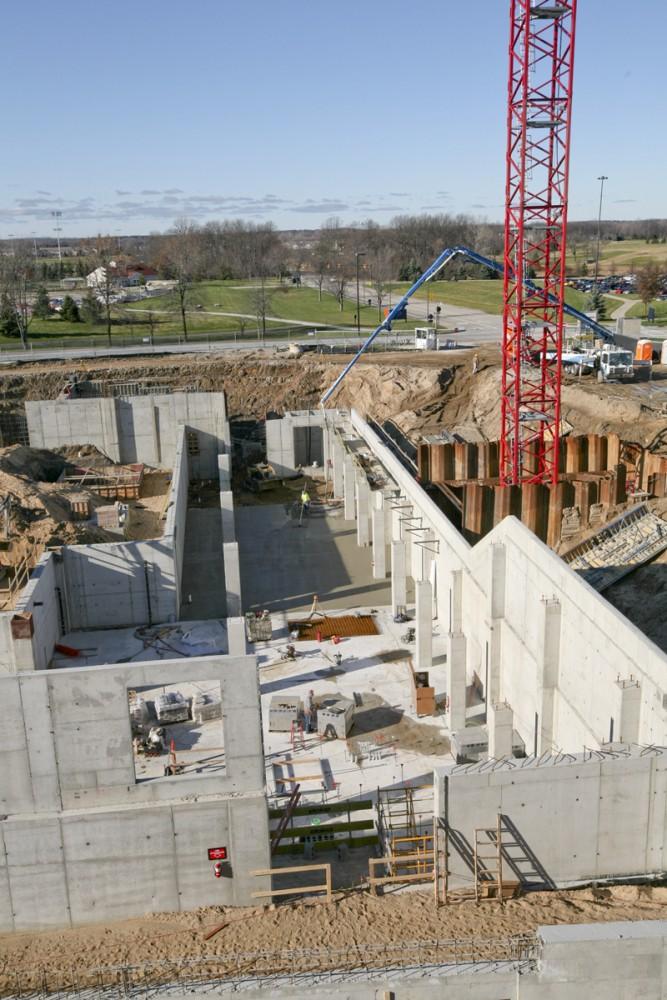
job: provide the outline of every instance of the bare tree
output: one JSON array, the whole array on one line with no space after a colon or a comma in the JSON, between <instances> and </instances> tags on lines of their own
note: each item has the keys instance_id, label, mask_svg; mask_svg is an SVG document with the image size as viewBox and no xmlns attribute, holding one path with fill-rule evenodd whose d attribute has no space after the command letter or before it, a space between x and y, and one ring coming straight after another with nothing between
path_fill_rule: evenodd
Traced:
<instances>
[{"instance_id":1,"label":"bare tree","mask_svg":"<svg viewBox=\"0 0 667 1000\"><path fill-rule=\"evenodd\" d=\"M391 251L387 248L382 248L377 250L373 257L371 262L372 280L372 285L378 309L378 323L382 322L382 307L386 298L387 298L391 287L391 280L393 273Z\"/></svg>"},{"instance_id":2,"label":"bare tree","mask_svg":"<svg viewBox=\"0 0 667 1000\"><path fill-rule=\"evenodd\" d=\"M104 237L100 235L93 243L91 250L91 256L95 266L88 278L88 283L103 308L107 335L108 345L111 346L111 337L112 319L111 308L115 297L116 287L115 283L118 272L116 257L115 242L111 236Z\"/></svg>"},{"instance_id":3,"label":"bare tree","mask_svg":"<svg viewBox=\"0 0 667 1000\"><path fill-rule=\"evenodd\" d=\"M11 320L12 331L19 336L23 348L28 349L28 332L32 317L32 310L29 293L30 285L35 276L34 258L28 243L21 242L14 245L12 253L0 259L0 288L3 300L3 310Z\"/></svg>"},{"instance_id":4,"label":"bare tree","mask_svg":"<svg viewBox=\"0 0 667 1000\"><path fill-rule=\"evenodd\" d=\"M637 272L637 289L641 300L644 304L645 308L645 314L648 314L648 304L662 291L663 275L658 263L653 262L647 264Z\"/></svg>"},{"instance_id":5,"label":"bare tree","mask_svg":"<svg viewBox=\"0 0 667 1000\"><path fill-rule=\"evenodd\" d=\"M200 254L201 246L198 227L192 222L186 219L178 219L163 242L161 251L160 264L167 277L174 281L184 340L188 340L187 310L188 297L193 284L199 275L201 258Z\"/></svg>"},{"instance_id":6,"label":"bare tree","mask_svg":"<svg viewBox=\"0 0 667 1000\"><path fill-rule=\"evenodd\" d=\"M263 340L266 335L266 321L273 295L273 291L270 286L267 286L263 275L260 279L260 284L251 290L251 301L257 320L257 334L259 339L261 334Z\"/></svg>"}]
</instances>

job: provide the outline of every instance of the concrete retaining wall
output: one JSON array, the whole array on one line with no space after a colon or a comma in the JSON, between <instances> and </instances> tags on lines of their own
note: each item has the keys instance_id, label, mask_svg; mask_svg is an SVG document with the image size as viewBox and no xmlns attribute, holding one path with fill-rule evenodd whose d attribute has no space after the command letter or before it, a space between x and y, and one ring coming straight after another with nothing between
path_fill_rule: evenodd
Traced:
<instances>
[{"instance_id":1,"label":"concrete retaining wall","mask_svg":"<svg viewBox=\"0 0 667 1000\"><path fill-rule=\"evenodd\" d=\"M513 516L507 518L472 548L362 419L353 410L352 423L357 434L365 440L401 489L403 505L410 503L423 528L431 531L438 550L427 570L434 585L438 622L454 636L464 636L463 666L469 685L475 676L494 702L507 701L514 712L514 724L529 750L559 749L576 752L587 746L597 747L607 742L613 729L613 739L660 744L667 743L667 656ZM396 519L393 527L409 547L413 544ZM415 572L409 548L407 565Z\"/></svg>"},{"instance_id":2,"label":"concrete retaining wall","mask_svg":"<svg viewBox=\"0 0 667 1000\"><path fill-rule=\"evenodd\" d=\"M191 477L186 427L176 428L178 441L173 458L173 472L164 531L162 538L147 541L67 546L62 550L68 630L113 628L164 622L177 619L180 613L183 549L185 538L189 482Z\"/></svg>"},{"instance_id":3,"label":"concrete retaining wall","mask_svg":"<svg viewBox=\"0 0 667 1000\"><path fill-rule=\"evenodd\" d=\"M264 794L258 793L208 802L157 805L149 809L117 808L35 817L14 817L0 823L0 931L38 930L128 918L150 912L187 910L209 905L252 905L251 892L267 887L266 880L249 876L249 870L268 867L268 820ZM206 849L225 845L230 860L225 878L216 879Z\"/></svg>"},{"instance_id":4,"label":"concrete retaining wall","mask_svg":"<svg viewBox=\"0 0 667 1000\"><path fill-rule=\"evenodd\" d=\"M191 393L175 392L171 394L128 398L101 398L27 402L26 411L30 443L33 447L54 448L69 445L93 444L115 461L123 463L142 462L159 467L172 468L181 428L186 427L193 435L190 448L191 472L194 478L210 479L217 475L217 454L230 444L224 393Z\"/></svg>"},{"instance_id":5,"label":"concrete retaining wall","mask_svg":"<svg viewBox=\"0 0 667 1000\"><path fill-rule=\"evenodd\" d=\"M326 424L327 418L331 418L338 411L332 410L309 410L286 413L282 419L266 420L266 440L267 460L278 474L293 474L299 467L316 462L321 467L324 463L328 450Z\"/></svg>"},{"instance_id":6,"label":"concrete retaining wall","mask_svg":"<svg viewBox=\"0 0 667 1000\"><path fill-rule=\"evenodd\" d=\"M54 553L45 553L33 571L28 583L16 604L15 610L0 614L0 673L15 673L19 671L41 670L47 667L53 654L55 644L61 636L61 616L62 584L60 566ZM32 638L14 639L11 634L11 620L14 613L27 612L32 614L34 631Z\"/></svg>"},{"instance_id":7,"label":"concrete retaining wall","mask_svg":"<svg viewBox=\"0 0 667 1000\"><path fill-rule=\"evenodd\" d=\"M0 733L0 813L8 818L0 823L0 929L5 930L108 919L158 909L175 909L215 902L250 903L251 883L247 870L269 866L268 832L257 675L254 657L210 657L180 660L61 669L0 677L0 697L4 721ZM127 695L128 688L213 680L221 682L225 773L183 775L136 782ZM215 880L203 847L230 847L232 878Z\"/></svg>"},{"instance_id":8,"label":"concrete retaining wall","mask_svg":"<svg viewBox=\"0 0 667 1000\"><path fill-rule=\"evenodd\" d=\"M482 962L453 965L439 970L422 967L408 971L374 972L334 975L330 983L328 975L284 975L253 990L247 979L243 981L243 996L250 1000L263 1000L269 990L272 997L293 1000L337 1000L343 996L348 1000L449 1000L606 1000L663 1000L667 993L667 923L663 921L638 921L539 927L537 932L539 951L537 962L505 963ZM214 989L208 993L215 998L224 994Z\"/></svg>"},{"instance_id":9,"label":"concrete retaining wall","mask_svg":"<svg viewBox=\"0 0 667 1000\"><path fill-rule=\"evenodd\" d=\"M223 454L218 457L218 473L220 493L220 506L222 522L222 555L224 570L226 601L226 611L227 617L236 617L241 615L242 611L239 548L236 538L233 493L231 489L231 455Z\"/></svg>"},{"instance_id":10,"label":"concrete retaining wall","mask_svg":"<svg viewBox=\"0 0 667 1000\"><path fill-rule=\"evenodd\" d=\"M486 769L472 768L449 774L443 769L435 769L435 816L443 819L450 832L450 887L469 887L473 876L472 857L475 828L495 830L498 814L502 814L502 841L509 844L504 853L504 878L534 886L563 885L590 880L663 874L667 869L667 759L659 752L642 755L639 748L627 749L622 756L544 762L540 767L534 762L512 768ZM495 849L489 840L483 853L492 854Z\"/></svg>"}]
</instances>

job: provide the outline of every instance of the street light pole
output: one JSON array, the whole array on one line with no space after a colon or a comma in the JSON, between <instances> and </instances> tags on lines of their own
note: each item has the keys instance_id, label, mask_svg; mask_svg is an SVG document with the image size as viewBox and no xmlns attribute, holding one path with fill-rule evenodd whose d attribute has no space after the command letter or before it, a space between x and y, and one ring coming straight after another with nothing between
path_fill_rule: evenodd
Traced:
<instances>
[{"instance_id":1,"label":"street light pole","mask_svg":"<svg viewBox=\"0 0 667 1000\"><path fill-rule=\"evenodd\" d=\"M597 290L598 283L599 265L601 234L601 224L603 197L604 182L609 178L605 175L602 175L597 178L600 182L600 193L598 218L597 239L595 269L594 286Z\"/></svg>"},{"instance_id":2,"label":"street light pole","mask_svg":"<svg viewBox=\"0 0 667 1000\"><path fill-rule=\"evenodd\" d=\"M52 210L51 214L55 221L54 231L56 232L59 264L59 276L62 277L62 258L60 238L60 233L62 229L60 222L62 215L62 210Z\"/></svg>"},{"instance_id":3,"label":"street light pole","mask_svg":"<svg viewBox=\"0 0 667 1000\"><path fill-rule=\"evenodd\" d=\"M365 252L355 251L356 275L356 296L357 318L357 332L360 333L360 297L359 274L359 258L366 255Z\"/></svg>"}]
</instances>

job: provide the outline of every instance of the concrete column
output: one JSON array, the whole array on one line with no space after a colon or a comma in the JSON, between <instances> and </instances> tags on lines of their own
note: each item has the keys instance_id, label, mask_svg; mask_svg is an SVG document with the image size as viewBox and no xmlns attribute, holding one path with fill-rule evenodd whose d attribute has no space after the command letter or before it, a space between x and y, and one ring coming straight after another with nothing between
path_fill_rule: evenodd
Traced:
<instances>
[{"instance_id":1,"label":"concrete column","mask_svg":"<svg viewBox=\"0 0 667 1000\"><path fill-rule=\"evenodd\" d=\"M614 733L614 742L620 741L630 743L639 741L641 702L641 689L638 681L633 678L616 681L621 696L620 717L616 722Z\"/></svg>"},{"instance_id":2,"label":"concrete column","mask_svg":"<svg viewBox=\"0 0 667 1000\"><path fill-rule=\"evenodd\" d=\"M432 646L433 630L432 626L433 608L432 588L430 582L423 580L415 583L416 608L416 669L421 670L430 670L432 666Z\"/></svg>"},{"instance_id":3,"label":"concrete column","mask_svg":"<svg viewBox=\"0 0 667 1000\"><path fill-rule=\"evenodd\" d=\"M386 547L386 527L385 512L382 494L379 490L374 497L375 505L372 510L372 547L373 579L385 579L387 570Z\"/></svg>"},{"instance_id":4,"label":"concrete column","mask_svg":"<svg viewBox=\"0 0 667 1000\"><path fill-rule=\"evenodd\" d=\"M336 435L333 445L333 498L340 499L344 497L344 462L345 452L340 438Z\"/></svg>"},{"instance_id":5,"label":"concrete column","mask_svg":"<svg viewBox=\"0 0 667 1000\"><path fill-rule=\"evenodd\" d=\"M485 683L488 688L485 692L487 705L500 699L501 677L501 640L502 634L501 621L505 613L506 565L506 556L505 545L496 542L491 548L490 569L490 581L488 597L488 650L486 654L488 658L488 678Z\"/></svg>"},{"instance_id":6,"label":"concrete column","mask_svg":"<svg viewBox=\"0 0 667 1000\"><path fill-rule=\"evenodd\" d=\"M365 475L361 470L357 470L355 485L357 517L357 544L361 547L367 547L370 543L370 505L369 486Z\"/></svg>"},{"instance_id":7,"label":"concrete column","mask_svg":"<svg viewBox=\"0 0 667 1000\"><path fill-rule=\"evenodd\" d=\"M239 617L242 612L242 605L238 542L224 542L223 547L223 555L226 596L226 609L228 617Z\"/></svg>"},{"instance_id":8,"label":"concrete column","mask_svg":"<svg viewBox=\"0 0 667 1000\"><path fill-rule=\"evenodd\" d=\"M466 718L466 637L460 632L449 633L448 640L447 667L447 694L449 701L449 722L450 732L455 732L465 728Z\"/></svg>"},{"instance_id":9,"label":"concrete column","mask_svg":"<svg viewBox=\"0 0 667 1000\"><path fill-rule=\"evenodd\" d=\"M505 703L489 703L487 715L488 745L488 757L497 759L512 756L513 718L513 712L510 706Z\"/></svg>"},{"instance_id":10,"label":"concrete column","mask_svg":"<svg viewBox=\"0 0 667 1000\"><path fill-rule=\"evenodd\" d=\"M555 739L555 696L559 679L560 649L561 605L557 599L542 599L539 604L538 640L537 665L538 672L537 683L538 701L537 748L527 745L526 750L529 755L536 749L538 754L552 749L555 743L562 742Z\"/></svg>"},{"instance_id":11,"label":"concrete column","mask_svg":"<svg viewBox=\"0 0 667 1000\"><path fill-rule=\"evenodd\" d=\"M403 541L401 518L404 508L390 507L391 533L391 541Z\"/></svg>"},{"instance_id":12,"label":"concrete column","mask_svg":"<svg viewBox=\"0 0 667 1000\"><path fill-rule=\"evenodd\" d=\"M246 637L245 622L242 617L227 618L228 644L228 652L230 656L246 656L248 651Z\"/></svg>"},{"instance_id":13,"label":"concrete column","mask_svg":"<svg viewBox=\"0 0 667 1000\"><path fill-rule=\"evenodd\" d=\"M391 548L391 592L393 613L396 614L399 608L405 608L407 601L406 566L406 554L405 543L398 541L393 541Z\"/></svg>"},{"instance_id":14,"label":"concrete column","mask_svg":"<svg viewBox=\"0 0 667 1000\"><path fill-rule=\"evenodd\" d=\"M355 520L355 493L356 489L355 474L355 465L351 455L346 454L344 462L344 520Z\"/></svg>"},{"instance_id":15,"label":"concrete column","mask_svg":"<svg viewBox=\"0 0 667 1000\"><path fill-rule=\"evenodd\" d=\"M458 633L462 631L462 571L456 570L451 572L450 595L450 618L449 631L452 633Z\"/></svg>"}]
</instances>

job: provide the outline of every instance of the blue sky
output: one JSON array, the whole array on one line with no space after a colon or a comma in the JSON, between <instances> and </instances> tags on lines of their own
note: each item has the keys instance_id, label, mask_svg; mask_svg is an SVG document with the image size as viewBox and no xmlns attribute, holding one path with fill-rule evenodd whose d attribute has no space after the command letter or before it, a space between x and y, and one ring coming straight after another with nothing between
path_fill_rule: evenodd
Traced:
<instances>
[{"instance_id":1,"label":"blue sky","mask_svg":"<svg viewBox=\"0 0 667 1000\"><path fill-rule=\"evenodd\" d=\"M0 236L49 235L52 210L61 210L64 234L133 233L165 230L181 215L201 221L240 217L272 221L280 228L313 228L334 214L347 223L371 218L384 223L400 212L465 212L493 221L502 219L509 0L309 0L147 0L98 4L80 0L4 0L2 16L4 43L0 71L4 151L0 166ZM569 218L593 218L597 212L598 174L608 174L604 216L616 218L667 217L664 51L667 40L667 4L661 0L579 0Z\"/></svg>"}]
</instances>

